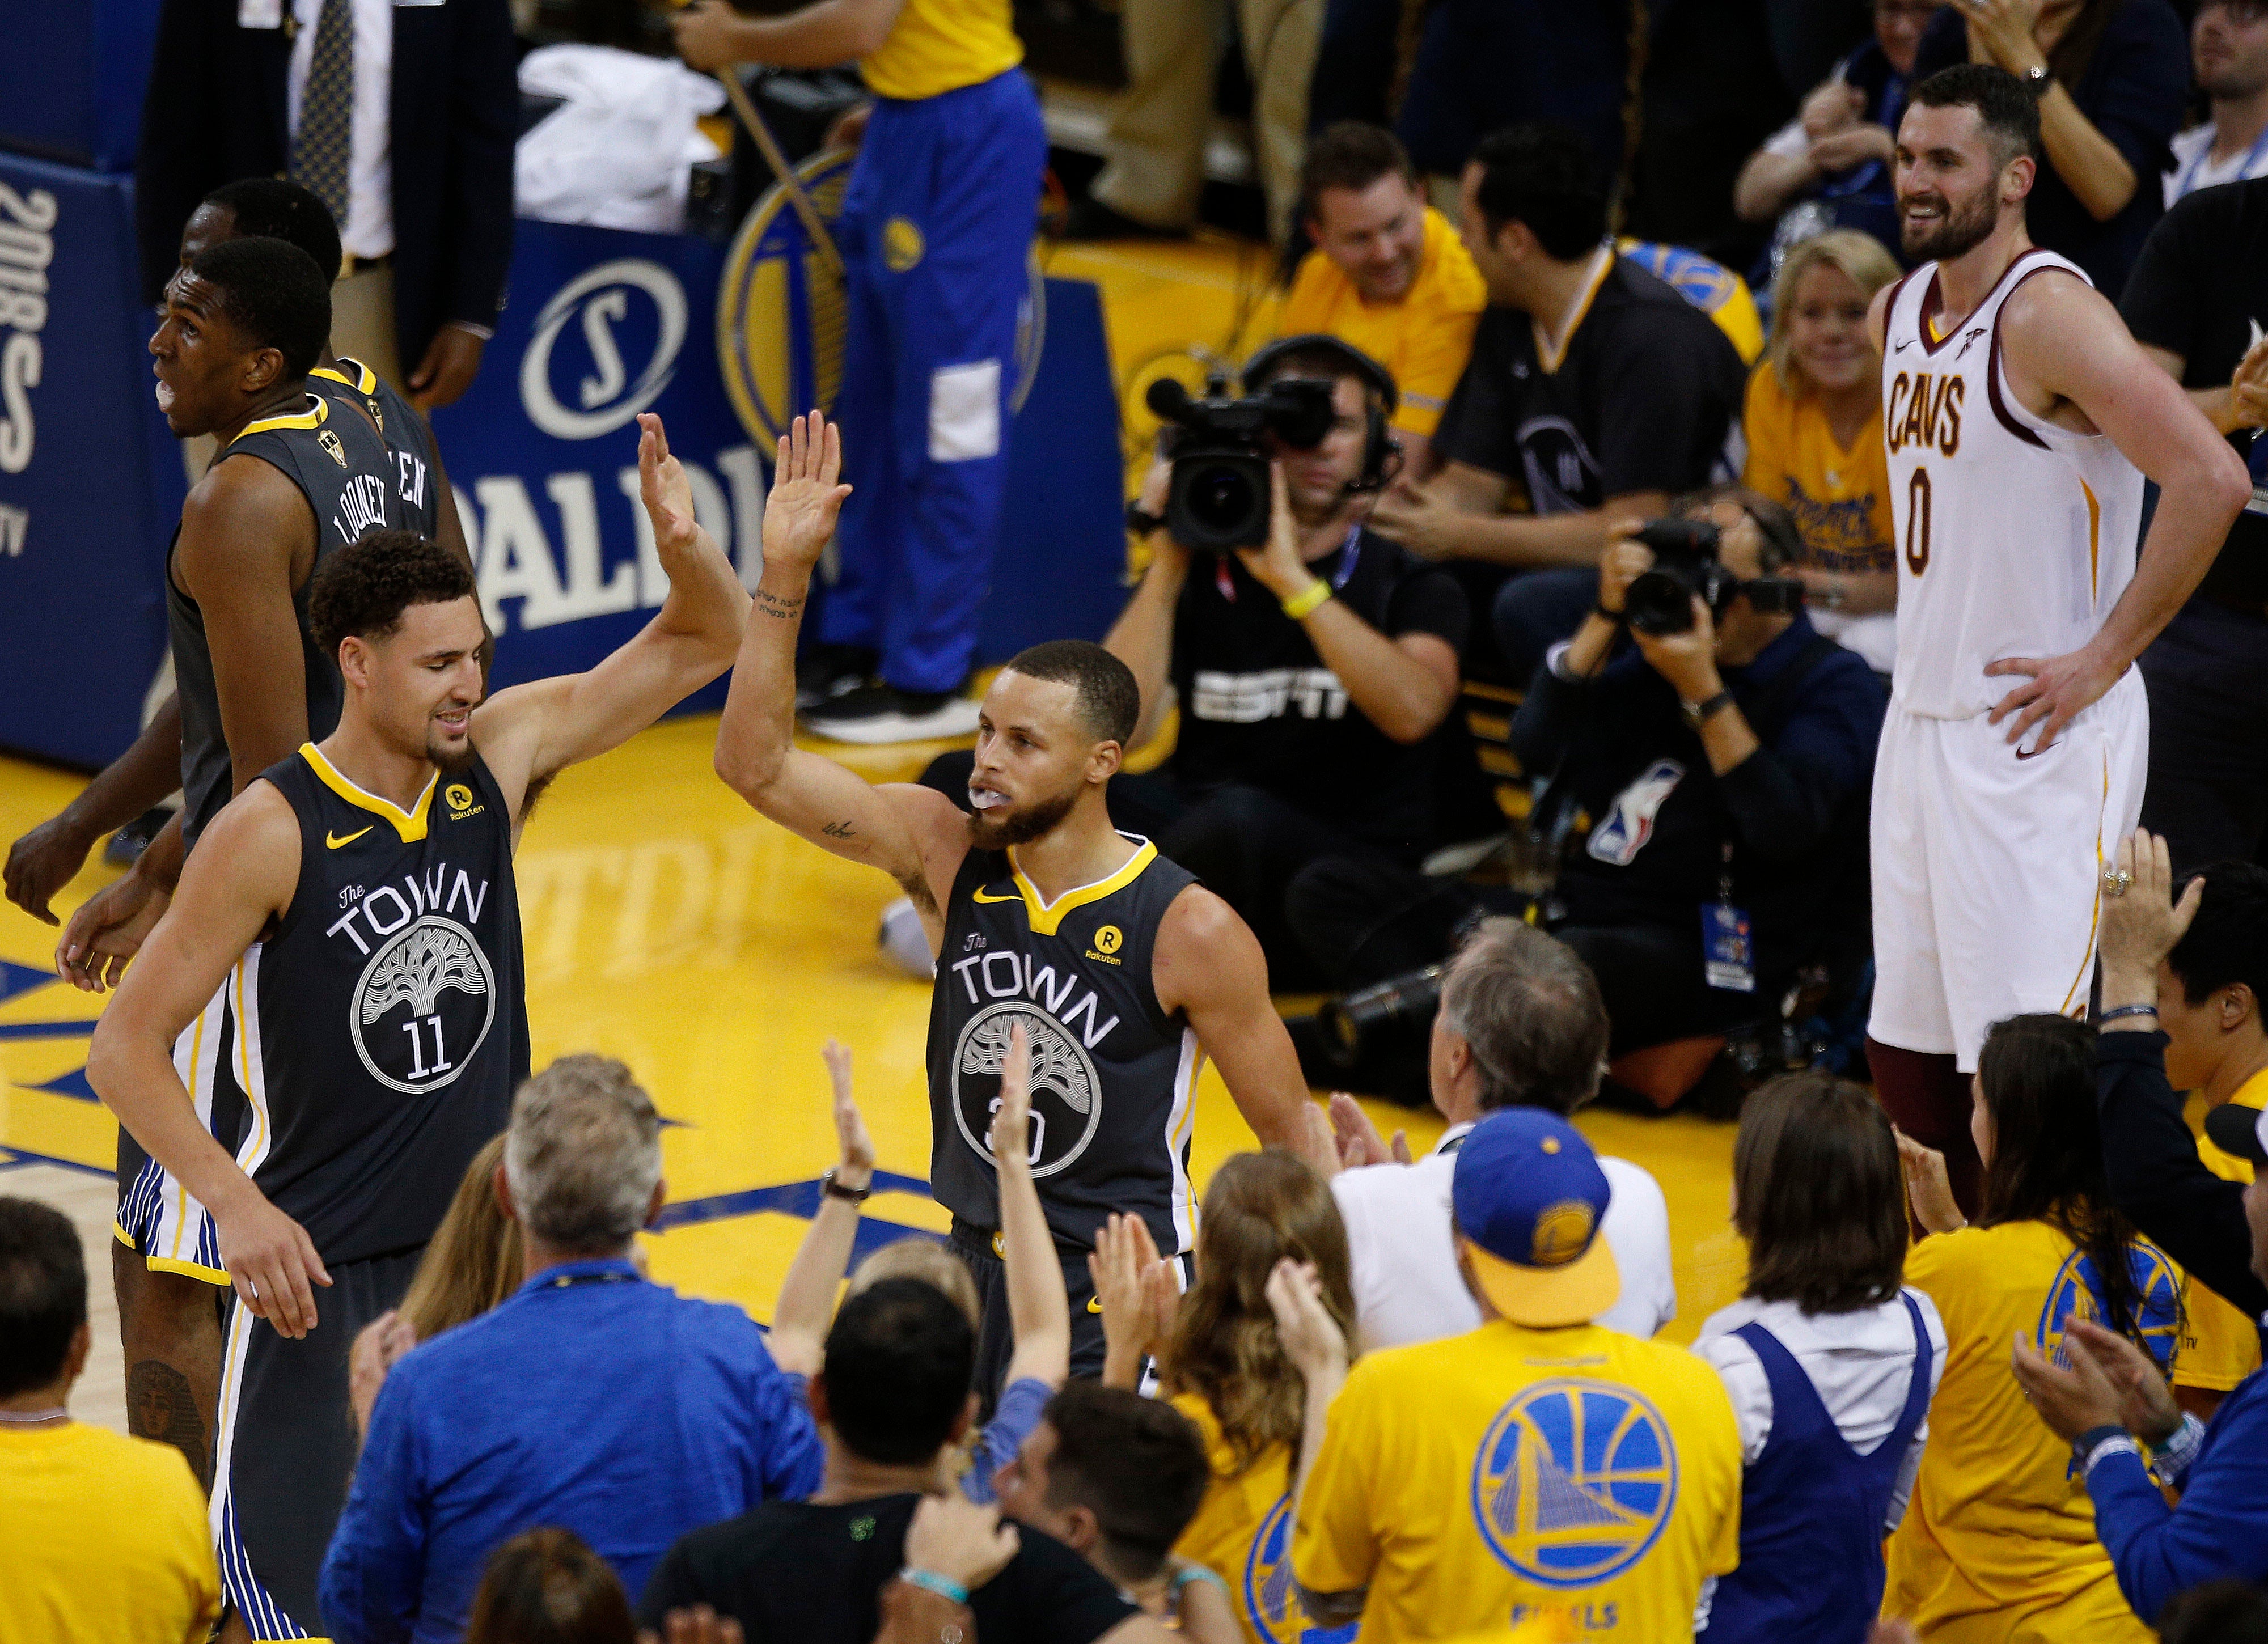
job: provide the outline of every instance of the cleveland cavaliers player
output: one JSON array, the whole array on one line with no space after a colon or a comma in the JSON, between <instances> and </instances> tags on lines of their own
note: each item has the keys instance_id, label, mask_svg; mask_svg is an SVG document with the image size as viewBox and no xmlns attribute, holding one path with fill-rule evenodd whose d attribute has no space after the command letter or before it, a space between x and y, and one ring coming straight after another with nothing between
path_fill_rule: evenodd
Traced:
<instances>
[{"instance_id":1,"label":"cleveland cavaliers player","mask_svg":"<svg viewBox=\"0 0 2268 1644\"><path fill-rule=\"evenodd\" d=\"M529 682L482 701L484 625L470 569L456 553L402 531L376 531L326 555L309 585L309 627L344 684L336 729L252 781L206 827L173 897L92 1036L87 1077L122 1124L212 1217L218 1259L237 1295L225 1330L211 1508L225 1586L252 1640L320 1633L316 1579L355 1464L347 1392L348 1348L360 1326L397 1304L468 1163L504 1123L530 1058L512 855L530 796L561 769L618 745L725 670L736 650L749 601L724 554L693 525L690 488L650 414L639 443L644 497L670 591L651 624L586 673ZM200 1119L170 1051L180 1031L224 986L234 1032L232 1070L248 1112L233 1156Z\"/></svg>"},{"instance_id":2,"label":"cleveland cavaliers player","mask_svg":"<svg viewBox=\"0 0 2268 1644\"><path fill-rule=\"evenodd\" d=\"M879 786L792 743L794 651L811 573L843 499L837 431L815 412L780 442L779 473L811 476L795 504L813 523L773 535L778 501L767 504L763 571L719 731L717 771L762 813L835 854L887 871L916 903L938 959L928 1050L934 1194L953 1214L953 1238L985 1297L978 1384L990 1393L1007 1360L1009 1332L997 1250L998 1195L988 1134L1009 1034L1020 1023L1031 1036L1032 1169L1062 1256L1074 1329L1073 1375L1098 1372L1104 1346L1085 1257L1109 1212L1140 1214L1162 1254L1173 1258L1192 1248L1194 1196L1188 1172L1196 1078L1208 1054L1262 1143L1307 1149L1309 1102L1288 1036L1269 1000L1264 958L1238 915L1145 840L1113 829L1104 797L1138 714L1138 689L1124 664L1090 642L1053 642L1020 653L997 677L982 704L967 816L941 794L909 783Z\"/></svg>"},{"instance_id":3,"label":"cleveland cavaliers player","mask_svg":"<svg viewBox=\"0 0 2268 1644\"><path fill-rule=\"evenodd\" d=\"M1919 84L1899 129L1895 166L1904 252L1921 265L1875 299L1869 324L1883 351L1884 417L1899 564L1897 659L1874 789L1871 850L1877 976L1868 1051L1884 1105L1909 1135L1946 1153L1963 1207L1974 1207L1977 1156L1969 1137L1969 1080L1986 1027L2019 1011L2087 1011L2103 873L2139 816L2148 744L2145 687L2131 665L2196 585L2250 489L2244 466L2175 383L2146 358L2108 301L2072 262L2029 242L2024 205L2039 163L2040 120L2033 92L1999 68L1960 64ZM2136 554L2145 474L2163 488L2146 540Z\"/></svg>"}]
</instances>

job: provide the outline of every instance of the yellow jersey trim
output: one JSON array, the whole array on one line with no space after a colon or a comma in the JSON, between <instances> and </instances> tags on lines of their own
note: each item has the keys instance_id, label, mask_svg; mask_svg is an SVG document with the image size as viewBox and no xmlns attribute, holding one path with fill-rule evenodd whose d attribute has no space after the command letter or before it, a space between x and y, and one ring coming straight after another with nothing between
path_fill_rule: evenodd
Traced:
<instances>
[{"instance_id":1,"label":"yellow jersey trim","mask_svg":"<svg viewBox=\"0 0 2268 1644\"><path fill-rule=\"evenodd\" d=\"M303 429L319 427L328 419L328 402L320 396L311 393L307 396L310 408L299 413L285 414L253 422L237 437L239 441L254 434L279 429Z\"/></svg>"},{"instance_id":2,"label":"yellow jersey trim","mask_svg":"<svg viewBox=\"0 0 2268 1644\"><path fill-rule=\"evenodd\" d=\"M378 381L375 372L367 365L346 356L340 356L340 363L359 373L358 378L351 378L328 367L318 366L311 371L310 374L342 383L359 393L368 394L372 393Z\"/></svg>"},{"instance_id":3,"label":"yellow jersey trim","mask_svg":"<svg viewBox=\"0 0 2268 1644\"><path fill-rule=\"evenodd\" d=\"M177 1273L223 1288L232 1287L232 1280L227 1272L188 1260L167 1258L145 1257L145 1266L151 1271Z\"/></svg>"},{"instance_id":4,"label":"yellow jersey trim","mask_svg":"<svg viewBox=\"0 0 2268 1644\"><path fill-rule=\"evenodd\" d=\"M431 802L437 789L438 772L433 774L413 807L406 811L383 797L368 793L339 771L313 743L304 743L299 751L318 779L341 797L392 824L403 843L420 841L426 837Z\"/></svg>"},{"instance_id":5,"label":"yellow jersey trim","mask_svg":"<svg viewBox=\"0 0 2268 1644\"><path fill-rule=\"evenodd\" d=\"M120 1222L114 1219L113 1227L114 1237L130 1251L137 1250L135 1241Z\"/></svg>"},{"instance_id":6,"label":"yellow jersey trim","mask_svg":"<svg viewBox=\"0 0 2268 1644\"><path fill-rule=\"evenodd\" d=\"M1029 924L1035 934L1055 936L1063 919L1071 911L1105 898L1132 883L1157 858L1158 853L1153 842L1145 840L1126 862L1106 878L1064 892L1052 903L1046 901L1017 862L1015 848L1009 848L1007 854L1015 883L1027 906Z\"/></svg>"},{"instance_id":7,"label":"yellow jersey trim","mask_svg":"<svg viewBox=\"0 0 2268 1644\"><path fill-rule=\"evenodd\" d=\"M1540 323L1531 319L1540 367L1547 374L1555 374L1563 363L1567 351L1603 283L1614 268L1619 254L1612 246L1602 246L1596 255L1594 266L1555 348L1549 343Z\"/></svg>"}]
</instances>

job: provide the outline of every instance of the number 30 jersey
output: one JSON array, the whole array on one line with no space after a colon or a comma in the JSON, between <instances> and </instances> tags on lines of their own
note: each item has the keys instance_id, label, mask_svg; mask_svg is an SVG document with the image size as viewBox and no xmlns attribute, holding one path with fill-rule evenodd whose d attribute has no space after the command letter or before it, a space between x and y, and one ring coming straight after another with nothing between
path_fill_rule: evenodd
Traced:
<instances>
[{"instance_id":1,"label":"number 30 jersey","mask_svg":"<svg viewBox=\"0 0 2268 1644\"><path fill-rule=\"evenodd\" d=\"M1986 664L2011 657L2048 657L2079 650L2093 638L2131 579L2136 560L2143 478L2106 436L2076 434L2036 417L2019 402L2007 382L1999 321L2007 302L2025 280L2052 268L2086 276L2066 259L2035 247L2018 254L1974 312L1950 321L1942 314L1938 265L1924 264L1895 287L1885 313L1883 414L1898 569L1894 705L1926 718L1965 719L1989 710L2021 680L1984 674Z\"/></svg>"},{"instance_id":2,"label":"number 30 jersey","mask_svg":"<svg viewBox=\"0 0 2268 1644\"><path fill-rule=\"evenodd\" d=\"M246 953L229 985L239 1050L237 1073L249 1105L237 1161L273 1203L304 1226L326 1263L352 1261L415 1248L431 1238L474 1154L507 1124L513 1091L528 1073L530 1054L509 810L484 761L437 774L409 811L359 789L311 744L263 774L296 811L301 833L298 888L281 921Z\"/></svg>"},{"instance_id":3,"label":"number 30 jersey","mask_svg":"<svg viewBox=\"0 0 2268 1644\"><path fill-rule=\"evenodd\" d=\"M1092 1249L1096 1231L1112 1211L1143 1215L1162 1255L1188 1251L1194 1241L1193 1200L1188 1169L1200 1053L1193 1031L1160 1007L1152 977L1156 932L1170 904L1195 877L1158 855L1154 844L1130 836L1136 853L1110 877L1044 902L1008 851L968 850L948 897L932 1002L927 1057L933 1131L932 1178L935 1198L963 1222L988 1230L998 1229L998 1190L989 1134L1012 1028L1026 1027L1033 1061L1029 1155L1041 1203L1059 1244Z\"/></svg>"}]
</instances>

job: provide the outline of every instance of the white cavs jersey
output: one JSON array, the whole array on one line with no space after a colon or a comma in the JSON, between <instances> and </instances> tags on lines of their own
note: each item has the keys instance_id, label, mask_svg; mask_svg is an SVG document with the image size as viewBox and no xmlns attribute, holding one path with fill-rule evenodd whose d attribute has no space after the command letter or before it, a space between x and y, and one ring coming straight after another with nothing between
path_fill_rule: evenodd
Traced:
<instances>
[{"instance_id":1,"label":"white cavs jersey","mask_svg":"<svg viewBox=\"0 0 2268 1644\"><path fill-rule=\"evenodd\" d=\"M2076 434L2038 419L2020 404L2006 381L1999 320L2007 299L2027 277L2051 268L2086 277L2070 261L2036 247L2019 254L1977 309L1949 325L1943 317L1937 264L1918 268L1895 288L1885 317L1883 407L1899 577L1893 704L1919 716L1962 720L1987 711L2023 680L1984 674L1986 664L2011 657L2051 657L2079 650L2093 638L2132 577L2136 555L2144 479L2106 436Z\"/></svg>"}]
</instances>

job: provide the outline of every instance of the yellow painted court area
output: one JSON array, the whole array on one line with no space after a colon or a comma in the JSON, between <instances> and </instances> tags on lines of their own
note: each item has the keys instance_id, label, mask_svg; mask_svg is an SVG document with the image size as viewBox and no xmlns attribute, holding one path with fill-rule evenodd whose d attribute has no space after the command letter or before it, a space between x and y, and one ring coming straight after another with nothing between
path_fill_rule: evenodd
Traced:
<instances>
[{"instance_id":1,"label":"yellow painted court area","mask_svg":"<svg viewBox=\"0 0 2268 1644\"><path fill-rule=\"evenodd\" d=\"M713 716L668 722L556 782L527 826L518 861L535 1062L572 1051L597 1051L630 1063L668 1119L664 1160L675 1224L647 1244L655 1276L688 1292L734 1301L767 1321L818 1177L836 1158L821 1045L831 1035L854 1051L860 1100L888 1171L925 1181L931 1138L924 1068L929 989L890 970L875 951L877 914L896 892L882 875L840 862L762 821L711 771ZM88 1032L100 1002L52 980L53 931L0 902L0 1192L70 1196L85 1228L96 1214L86 1171L111 1168L115 1128L83 1080ZM1232 360L1267 334L1273 307L1262 253L1218 240L1183 246L1061 247L1049 257L1049 273L1101 283L1119 380L1160 360L1204 350ZM1580 1122L1601 1149L1645 1164L1662 1183L1672 1215L1680 1316L1665 1333L1682 1341L1739 1290L1743 1252L1726 1221L1732 1127L1693 1119L1589 1112ZM11 840L58 810L81 785L77 776L0 758L0 842ZM1210 1067L1201 1085L1192 1163L1197 1182L1252 1138ZM947 1217L920 1191L880 1192L867 1206L874 1219L940 1232ZM878 781L909 778L936 749L827 750ZM1440 1134L1440 1120L1380 1104L1372 1112L1384 1132L1404 1127L1421 1150ZM98 855L56 904L73 907L112 876Z\"/></svg>"}]
</instances>

